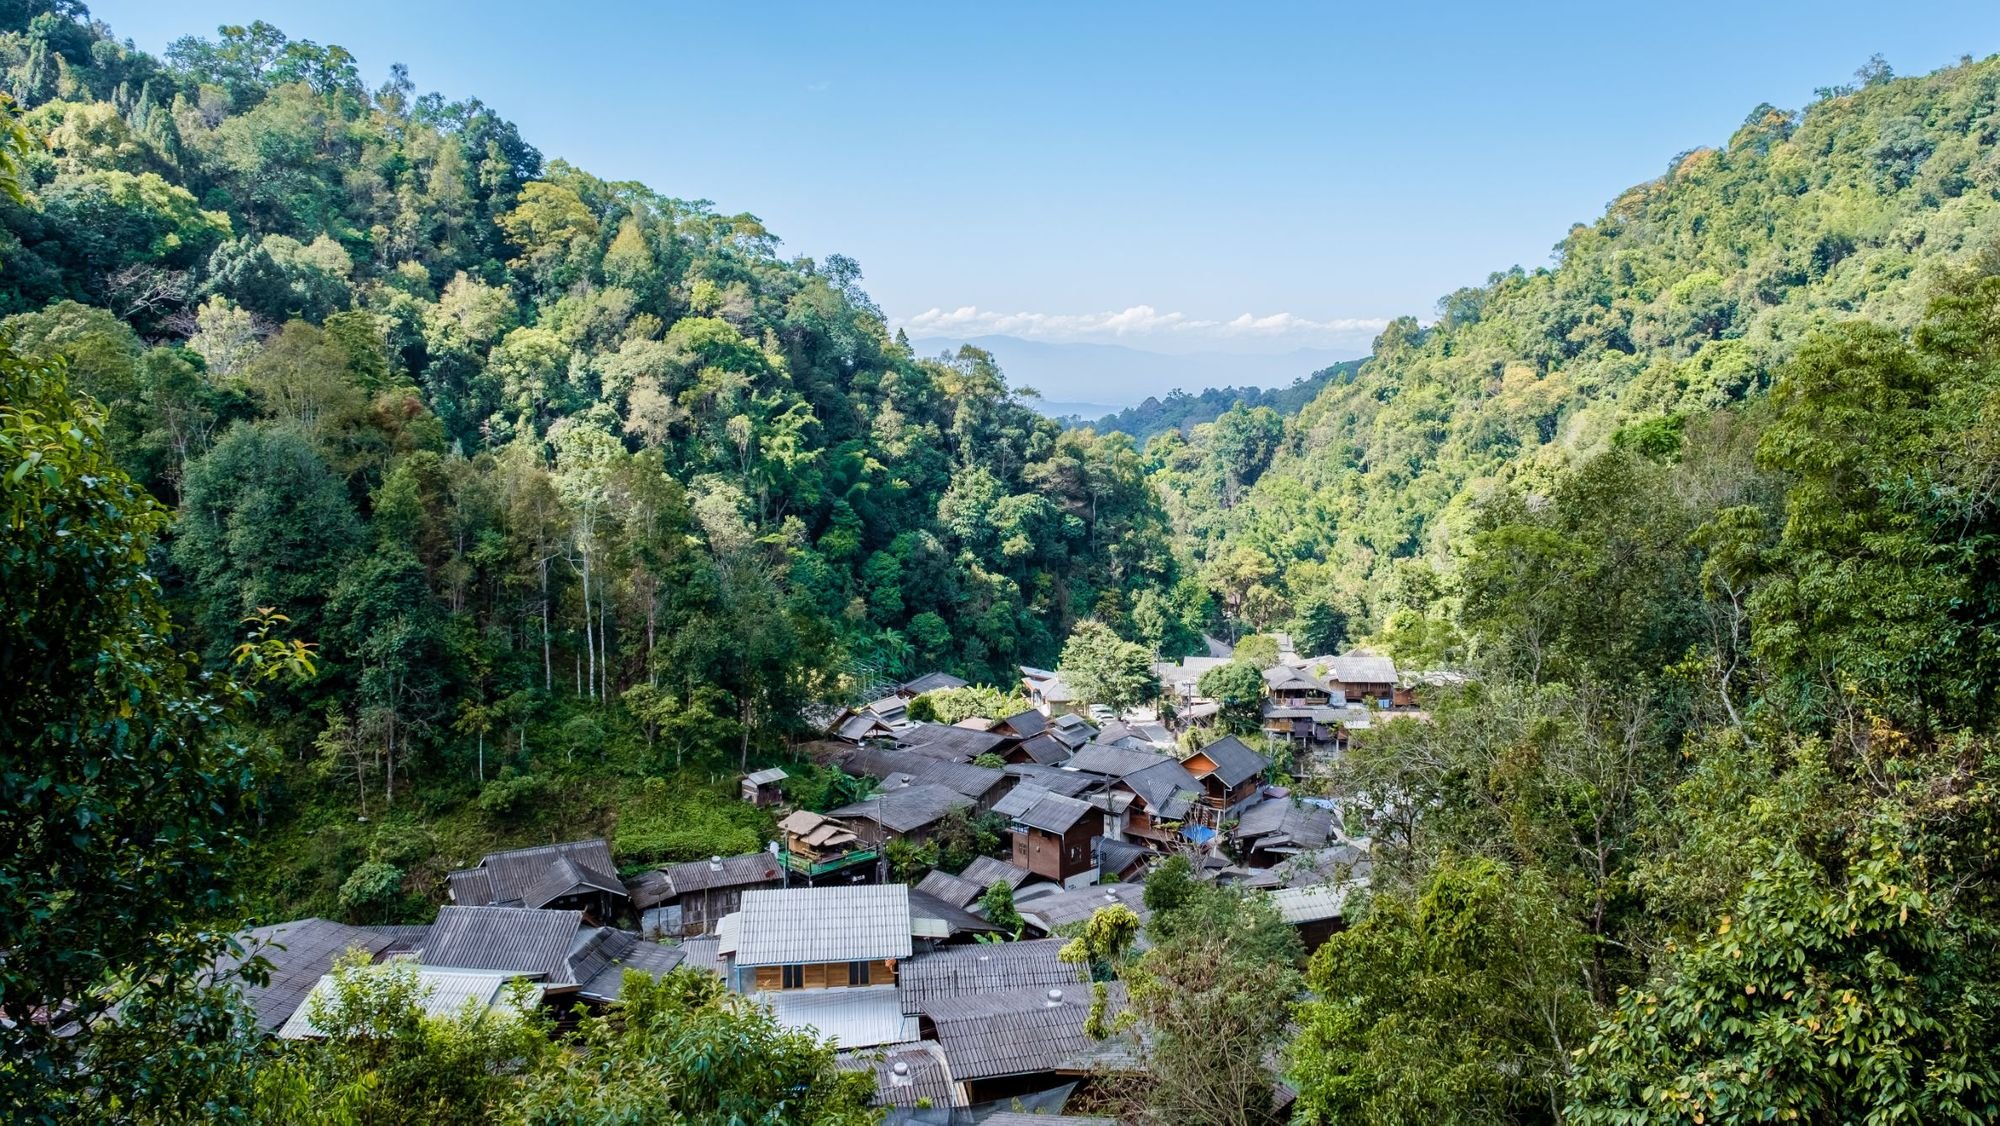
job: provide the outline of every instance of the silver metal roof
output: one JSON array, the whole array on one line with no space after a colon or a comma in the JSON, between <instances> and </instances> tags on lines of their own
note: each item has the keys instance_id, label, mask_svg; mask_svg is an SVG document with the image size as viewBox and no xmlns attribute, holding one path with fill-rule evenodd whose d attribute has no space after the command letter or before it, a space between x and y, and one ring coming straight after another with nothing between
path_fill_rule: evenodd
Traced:
<instances>
[{"instance_id":1,"label":"silver metal roof","mask_svg":"<svg viewBox=\"0 0 2000 1126\"><path fill-rule=\"evenodd\" d=\"M877 986L844 987L759 993L756 1000L769 1005L778 1023L792 1029L813 1031L820 1036L834 1041L837 1049L854 1049L919 1040L917 1020L904 1014L894 985Z\"/></svg>"},{"instance_id":2,"label":"silver metal roof","mask_svg":"<svg viewBox=\"0 0 2000 1126\"><path fill-rule=\"evenodd\" d=\"M731 915L734 943L725 932L724 950L732 949L738 966L757 966L825 963L910 957L912 950L911 912L907 887L900 885L749 890L743 893L740 911Z\"/></svg>"}]
</instances>

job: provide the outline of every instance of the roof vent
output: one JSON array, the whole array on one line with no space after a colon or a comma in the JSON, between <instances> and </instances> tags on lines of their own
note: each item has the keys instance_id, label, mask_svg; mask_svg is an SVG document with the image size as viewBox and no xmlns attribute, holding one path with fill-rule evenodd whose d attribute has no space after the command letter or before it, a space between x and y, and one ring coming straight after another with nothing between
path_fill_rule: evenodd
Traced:
<instances>
[{"instance_id":1,"label":"roof vent","mask_svg":"<svg viewBox=\"0 0 2000 1126\"><path fill-rule=\"evenodd\" d=\"M710 870L720 872L723 867L721 857L717 855L711 857L709 864Z\"/></svg>"},{"instance_id":2,"label":"roof vent","mask_svg":"<svg viewBox=\"0 0 2000 1126\"><path fill-rule=\"evenodd\" d=\"M1062 990L1058 988L1052 988L1047 991L1047 1007L1060 1007L1063 1003L1063 999L1064 995Z\"/></svg>"},{"instance_id":3,"label":"roof vent","mask_svg":"<svg viewBox=\"0 0 2000 1126\"><path fill-rule=\"evenodd\" d=\"M1115 892L1110 891L1106 891L1104 898L1108 901L1113 902L1117 902L1118 898Z\"/></svg>"},{"instance_id":4,"label":"roof vent","mask_svg":"<svg viewBox=\"0 0 2000 1126\"><path fill-rule=\"evenodd\" d=\"M892 1071L895 1076L900 1079L907 1079L910 1070L907 1062L901 1061L897 1061L892 1066Z\"/></svg>"}]
</instances>

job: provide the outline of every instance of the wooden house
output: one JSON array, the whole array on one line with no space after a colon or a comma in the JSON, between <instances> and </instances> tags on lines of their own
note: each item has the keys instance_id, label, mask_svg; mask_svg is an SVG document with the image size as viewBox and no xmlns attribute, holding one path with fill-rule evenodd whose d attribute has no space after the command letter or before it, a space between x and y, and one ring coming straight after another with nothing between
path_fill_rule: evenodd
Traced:
<instances>
[{"instance_id":1,"label":"wooden house","mask_svg":"<svg viewBox=\"0 0 2000 1126\"><path fill-rule=\"evenodd\" d=\"M668 867L632 882L633 904L641 910L649 931L686 936L711 934L720 919L737 910L744 891L783 886L785 876L781 859L774 853L758 852L737 856L712 858Z\"/></svg>"},{"instance_id":2,"label":"wooden house","mask_svg":"<svg viewBox=\"0 0 2000 1126\"><path fill-rule=\"evenodd\" d=\"M447 876L450 902L463 906L490 906L585 911L595 922L613 919L627 904L630 896L616 874L608 843L599 838L488 854L473 868L452 872Z\"/></svg>"},{"instance_id":3,"label":"wooden house","mask_svg":"<svg viewBox=\"0 0 2000 1126\"><path fill-rule=\"evenodd\" d=\"M974 809L974 800L948 787L933 783L907 783L885 788L872 797L831 810L827 816L839 819L864 843L877 847L891 840L903 840L919 844L927 840L940 822L954 811Z\"/></svg>"},{"instance_id":4,"label":"wooden house","mask_svg":"<svg viewBox=\"0 0 2000 1126\"><path fill-rule=\"evenodd\" d=\"M741 798L747 803L761 807L776 805L783 800L782 785L788 776L782 769L774 767L745 775L741 781Z\"/></svg>"},{"instance_id":5,"label":"wooden house","mask_svg":"<svg viewBox=\"0 0 2000 1126\"><path fill-rule=\"evenodd\" d=\"M1264 774L1270 765L1270 760L1252 749L1235 736L1228 736L1203 748L1182 761L1182 766L1202 786L1203 794L1200 805L1208 813L1204 820L1213 825L1233 816L1260 796Z\"/></svg>"},{"instance_id":6,"label":"wooden house","mask_svg":"<svg viewBox=\"0 0 2000 1126\"><path fill-rule=\"evenodd\" d=\"M1343 695L1344 701L1393 701L1398 681L1398 674L1393 660L1387 657L1356 651L1326 661L1326 683L1329 691Z\"/></svg>"},{"instance_id":7,"label":"wooden house","mask_svg":"<svg viewBox=\"0 0 2000 1126\"><path fill-rule=\"evenodd\" d=\"M1012 827L1012 861L1015 866L1066 886L1091 882L1095 877L1095 863L1090 842L1101 833L1103 814L1089 802L1046 792L1031 806L1015 817Z\"/></svg>"},{"instance_id":8,"label":"wooden house","mask_svg":"<svg viewBox=\"0 0 2000 1126\"><path fill-rule=\"evenodd\" d=\"M734 991L764 993L863 986L895 986L899 964L914 952L909 889L899 884L750 891L744 894L738 911L725 918L718 932L726 979Z\"/></svg>"},{"instance_id":9,"label":"wooden house","mask_svg":"<svg viewBox=\"0 0 2000 1126\"><path fill-rule=\"evenodd\" d=\"M799 809L778 824L782 835L780 858L793 879L810 884L826 881L841 883L866 882L873 878L880 850L864 842L851 828L832 817Z\"/></svg>"}]
</instances>

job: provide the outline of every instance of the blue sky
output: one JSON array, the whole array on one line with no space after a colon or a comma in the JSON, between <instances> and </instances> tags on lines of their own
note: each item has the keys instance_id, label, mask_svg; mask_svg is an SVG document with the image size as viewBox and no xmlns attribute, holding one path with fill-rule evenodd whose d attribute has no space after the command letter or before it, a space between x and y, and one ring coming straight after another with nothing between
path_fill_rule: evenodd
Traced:
<instances>
[{"instance_id":1,"label":"blue sky","mask_svg":"<svg viewBox=\"0 0 2000 1126\"><path fill-rule=\"evenodd\" d=\"M1723 141L1759 101L1795 108L1879 51L1904 75L2000 50L2000 3L1817 3L1257 5L1089 4L1008 5L529 3L518 0L91 0L93 13L150 51L178 36L263 17L293 36L352 49L371 85L403 61L420 89L481 98L520 125L531 144L591 171L760 215L795 254L851 254L883 310L915 335L1009 334L1173 351L1338 348L1359 355L1383 318L1429 314L1438 295L1513 264L1540 265L1571 222L1591 219L1622 188L1658 175L1678 151Z\"/></svg>"}]
</instances>

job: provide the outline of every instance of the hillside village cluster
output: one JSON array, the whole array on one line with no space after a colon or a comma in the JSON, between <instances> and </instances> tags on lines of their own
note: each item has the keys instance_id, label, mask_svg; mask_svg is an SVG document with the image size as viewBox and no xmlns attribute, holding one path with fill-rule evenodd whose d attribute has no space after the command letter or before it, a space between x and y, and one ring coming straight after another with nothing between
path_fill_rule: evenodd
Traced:
<instances>
[{"instance_id":1,"label":"hillside village cluster","mask_svg":"<svg viewBox=\"0 0 2000 1126\"><path fill-rule=\"evenodd\" d=\"M1128 1032L1095 1038L1085 1030L1093 989L1081 967L1057 957L1066 940L1101 908L1120 904L1146 921L1142 879L1164 856L1187 856L1197 877L1263 893L1311 951L1339 928L1346 898L1369 881L1369 841L1346 835L1333 799L1298 797L1271 782L1280 768L1340 753L1348 734L1386 715L1418 715L1392 661L1364 653L1300 659L1283 646L1265 676L1261 739L1229 736L1179 753L1174 730L1215 715L1196 687L1204 671L1233 659L1225 652L1158 665L1162 709L1079 708L1057 673L1024 667L1021 691L1032 706L1013 715L943 724L911 720L910 701L966 682L937 672L900 685L872 703L823 716L824 736L799 750L876 785L869 798L821 813L789 807L782 767L742 776L741 800L775 808L779 836L761 851L621 875L605 840L582 840L498 853L449 876L448 902L429 926L351 926L315 918L256 929L245 944L271 964L268 984L244 989L263 1029L280 1037L314 1037L312 994L332 991L334 958L357 946L373 960L414 960L434 1014L528 1004L599 1009L616 1001L627 970L659 975L681 966L721 975L730 989L767 1003L779 1023L834 1040L844 1066L872 1072L890 1123L1000 1123L1028 1111L1038 1123L1099 1120L1060 1116L1067 1097L1091 1076L1143 1065ZM957 874L934 869L913 885L889 882L891 842L921 845L952 815L1005 818L1005 856L981 856ZM1004 884L1023 924L1018 933L989 921L983 900Z\"/></svg>"}]
</instances>

